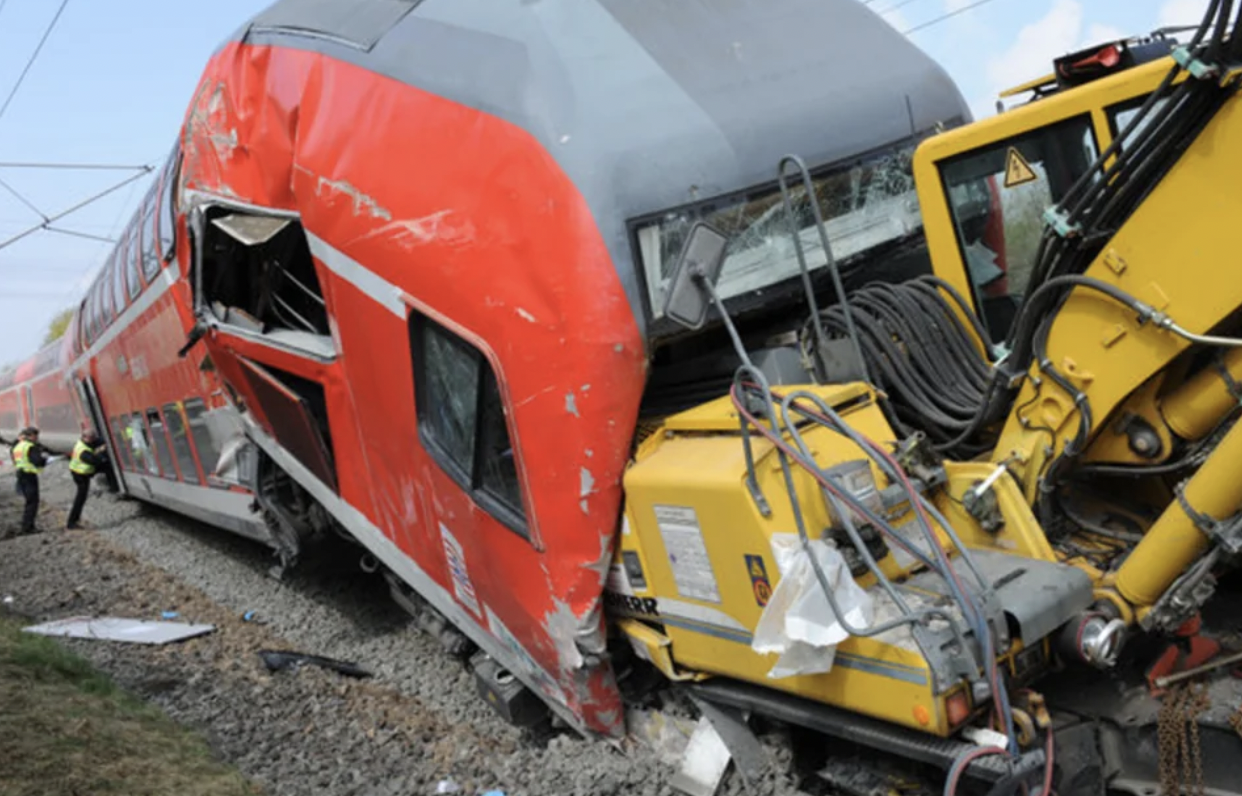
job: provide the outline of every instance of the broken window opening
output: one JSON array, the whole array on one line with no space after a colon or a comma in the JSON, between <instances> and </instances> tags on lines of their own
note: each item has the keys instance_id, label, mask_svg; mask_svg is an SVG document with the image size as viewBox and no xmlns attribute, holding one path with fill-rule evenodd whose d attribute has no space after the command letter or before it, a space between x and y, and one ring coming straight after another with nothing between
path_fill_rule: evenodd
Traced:
<instances>
[{"instance_id":1,"label":"broken window opening","mask_svg":"<svg viewBox=\"0 0 1242 796\"><path fill-rule=\"evenodd\" d=\"M304 231L298 219L231 211L226 208L212 208L207 211L201 270L202 300L221 322L278 338L294 345L322 350L331 344L326 303Z\"/></svg>"}]
</instances>

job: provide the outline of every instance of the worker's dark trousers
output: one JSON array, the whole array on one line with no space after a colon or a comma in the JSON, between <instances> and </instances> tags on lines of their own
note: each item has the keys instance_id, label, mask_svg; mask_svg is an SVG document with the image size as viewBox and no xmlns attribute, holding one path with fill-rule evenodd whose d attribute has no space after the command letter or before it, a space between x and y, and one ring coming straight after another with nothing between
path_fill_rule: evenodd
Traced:
<instances>
[{"instance_id":1,"label":"worker's dark trousers","mask_svg":"<svg viewBox=\"0 0 1242 796\"><path fill-rule=\"evenodd\" d=\"M38 476L32 473L19 472L17 476L17 484L19 493L25 498L25 504L21 529L23 533L32 533L35 529L35 521L40 501Z\"/></svg>"},{"instance_id":2,"label":"worker's dark trousers","mask_svg":"<svg viewBox=\"0 0 1242 796\"><path fill-rule=\"evenodd\" d=\"M91 482L91 476L84 475L75 472L71 474L76 487L76 492L67 521L67 527L72 527L78 524L88 495Z\"/></svg>"}]
</instances>

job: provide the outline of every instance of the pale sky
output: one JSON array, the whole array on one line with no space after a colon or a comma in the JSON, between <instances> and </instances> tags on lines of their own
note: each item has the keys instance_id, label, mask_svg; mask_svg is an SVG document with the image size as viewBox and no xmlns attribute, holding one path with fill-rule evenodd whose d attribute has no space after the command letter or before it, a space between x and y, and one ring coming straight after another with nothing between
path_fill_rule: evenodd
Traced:
<instances>
[{"instance_id":1,"label":"pale sky","mask_svg":"<svg viewBox=\"0 0 1242 796\"><path fill-rule=\"evenodd\" d=\"M217 0L195 3L171 0L0 0L0 107L5 102L62 2L68 3L0 122L0 163L159 164L167 155L205 62L222 41L270 0ZM1127 35L1141 35L1164 25L1189 25L1200 21L1208 0L988 0L970 9L978 0L872 0L867 4L902 32L957 10L962 13L911 33L910 38L949 70L977 115L991 115L997 91L1050 72L1050 59L1083 46ZM52 232L39 232L0 250L0 365L20 361L39 347L51 316L78 301L111 245ZM0 165L0 178L49 217L124 179L127 172L16 169ZM144 194L150 179L146 177L58 223L67 230L106 237L116 233ZM39 215L0 187L0 243L41 221Z\"/></svg>"}]
</instances>

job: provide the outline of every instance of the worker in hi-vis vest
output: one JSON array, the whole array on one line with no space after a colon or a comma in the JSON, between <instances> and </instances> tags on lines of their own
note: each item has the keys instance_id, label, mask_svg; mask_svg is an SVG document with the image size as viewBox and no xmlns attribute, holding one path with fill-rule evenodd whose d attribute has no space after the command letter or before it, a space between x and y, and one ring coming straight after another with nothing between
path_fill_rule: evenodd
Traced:
<instances>
[{"instance_id":1,"label":"worker in hi-vis vest","mask_svg":"<svg viewBox=\"0 0 1242 796\"><path fill-rule=\"evenodd\" d=\"M21 528L21 532L26 534L35 533L35 522L40 500L39 489L39 474L48 461L45 449L38 443L39 433L38 428L28 427L20 433L19 440L12 450L13 461L17 472L17 491L26 499Z\"/></svg>"},{"instance_id":2,"label":"worker in hi-vis vest","mask_svg":"<svg viewBox=\"0 0 1242 796\"><path fill-rule=\"evenodd\" d=\"M71 456L69 467L77 491L67 521L66 528L70 530L81 528L80 521L82 512L87 499L91 482L95 474L108 465L105 447L99 437L93 430L87 429L76 443Z\"/></svg>"}]
</instances>

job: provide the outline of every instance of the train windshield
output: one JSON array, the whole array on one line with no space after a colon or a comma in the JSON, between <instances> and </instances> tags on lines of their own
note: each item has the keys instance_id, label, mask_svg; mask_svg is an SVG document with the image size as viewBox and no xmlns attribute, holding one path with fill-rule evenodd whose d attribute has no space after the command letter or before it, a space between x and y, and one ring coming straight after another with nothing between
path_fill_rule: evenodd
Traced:
<instances>
[{"instance_id":1,"label":"train windshield","mask_svg":"<svg viewBox=\"0 0 1242 796\"><path fill-rule=\"evenodd\" d=\"M724 299L761 290L798 275L799 265L778 185L761 190L671 211L637 229L637 238L654 318L662 317L667 286L687 234L696 222L705 221L730 236L728 253L717 288ZM813 174L814 195L823 216L833 256L845 270L868 254L892 242L924 233L911 165L917 140L840 167L835 167ZM796 224L809 270L822 269L827 263L806 193L799 179L789 180Z\"/></svg>"}]
</instances>

